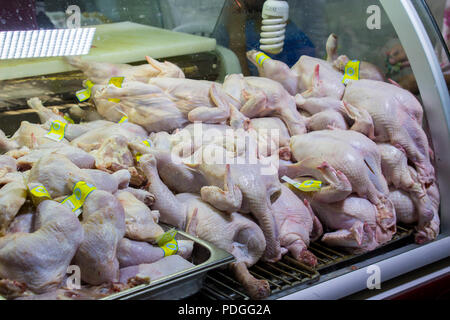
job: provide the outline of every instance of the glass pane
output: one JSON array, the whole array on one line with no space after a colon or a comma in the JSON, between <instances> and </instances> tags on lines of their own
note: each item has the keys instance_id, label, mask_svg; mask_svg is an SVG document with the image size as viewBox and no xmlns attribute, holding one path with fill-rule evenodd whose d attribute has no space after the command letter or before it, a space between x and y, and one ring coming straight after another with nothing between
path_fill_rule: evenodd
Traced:
<instances>
[{"instance_id":1,"label":"glass pane","mask_svg":"<svg viewBox=\"0 0 450 320\"><path fill-rule=\"evenodd\" d=\"M446 0L430 1L432 0L419 0L414 2L413 2L418 13L426 29L431 41L434 45L436 54L441 65L447 84L450 82L450 55L448 45L450 42L450 2Z\"/></svg>"},{"instance_id":2,"label":"glass pane","mask_svg":"<svg viewBox=\"0 0 450 320\"><path fill-rule=\"evenodd\" d=\"M269 54L272 58L285 62L289 67L293 66L302 54L324 59L326 55L325 47L328 36L332 33L338 35L338 54L348 55L350 59L356 59L369 62L378 67L386 77L394 80L415 94L419 94L414 76L408 65L406 54L401 60L394 59L389 64L387 53L393 53L401 49L401 45L394 29L382 7L379 3L371 0L340 0L296 1L289 1L289 18L286 29L283 52L277 55ZM264 1L250 0L227 0L215 28L213 35L217 40L218 44L230 48L238 57L242 67L244 75L258 75L257 69L246 60L245 53L253 49L259 50L262 20L261 13ZM371 22L372 12L370 8L374 6L380 8L380 22L376 29L369 28L367 24ZM424 10L420 10L426 23L431 19ZM434 28L430 33L432 39L437 40L438 34ZM437 9L436 3L446 4L444 0L438 1L432 1ZM420 4L421 0L414 3Z\"/></svg>"}]
</instances>

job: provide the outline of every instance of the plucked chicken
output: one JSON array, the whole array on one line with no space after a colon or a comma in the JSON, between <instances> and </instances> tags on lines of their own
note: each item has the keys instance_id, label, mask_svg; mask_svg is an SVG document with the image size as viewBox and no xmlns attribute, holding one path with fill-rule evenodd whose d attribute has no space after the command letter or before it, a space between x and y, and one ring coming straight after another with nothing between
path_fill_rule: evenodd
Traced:
<instances>
[{"instance_id":1,"label":"plucked chicken","mask_svg":"<svg viewBox=\"0 0 450 320\"><path fill-rule=\"evenodd\" d=\"M67 57L66 59L69 64L78 69L83 71L86 77L97 84L107 84L111 77L115 77L119 76L131 81L137 81L147 83L152 77L159 77L184 78L184 72L177 66L167 61L162 63L146 55L147 64L135 66L126 64L117 64L82 60L80 57Z\"/></svg>"},{"instance_id":2,"label":"plucked chicken","mask_svg":"<svg viewBox=\"0 0 450 320\"><path fill-rule=\"evenodd\" d=\"M175 225L200 238L209 241L234 255L237 260L231 267L239 280L250 294L255 298L267 297L270 291L267 281L256 280L246 269L256 263L264 254L266 247L266 242L262 231L255 222L236 212L228 213L220 211L203 201L199 195L188 193L181 193L175 196L161 180L158 174L155 157L151 155L144 155L141 159L140 163L146 175L150 182L149 189L156 197L155 206L161 213L161 221Z\"/></svg>"}]
</instances>

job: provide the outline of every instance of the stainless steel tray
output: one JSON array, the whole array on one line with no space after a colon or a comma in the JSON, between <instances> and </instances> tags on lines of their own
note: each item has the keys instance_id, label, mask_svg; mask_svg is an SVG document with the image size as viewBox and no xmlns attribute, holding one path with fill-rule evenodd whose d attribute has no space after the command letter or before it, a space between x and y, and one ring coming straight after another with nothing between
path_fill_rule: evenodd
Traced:
<instances>
[{"instance_id":1,"label":"stainless steel tray","mask_svg":"<svg viewBox=\"0 0 450 320\"><path fill-rule=\"evenodd\" d=\"M190 240L194 241L194 246L191 258L189 260L196 266L170 275L151 282L148 284L144 284L113 294L99 300L126 300L130 299L143 300L147 300L151 299L158 300L176 300L186 298L198 292L202 289L207 272L216 268L222 267L236 260L231 254L209 243L182 231L177 231L176 240ZM162 225L165 230L169 230L168 226ZM5 298L0 295L0 300L6 300Z\"/></svg>"},{"instance_id":2,"label":"stainless steel tray","mask_svg":"<svg viewBox=\"0 0 450 320\"><path fill-rule=\"evenodd\" d=\"M131 299L146 300L150 299L161 300L176 300L188 297L198 292L202 289L206 274L209 271L228 264L236 260L231 254L207 242L182 231L177 231L176 240L190 240L194 241L194 248L190 261L196 266L186 270L166 276L148 284L143 284L127 290L122 291L104 298L101 300L126 300ZM163 225L164 229L169 228Z\"/></svg>"}]
</instances>

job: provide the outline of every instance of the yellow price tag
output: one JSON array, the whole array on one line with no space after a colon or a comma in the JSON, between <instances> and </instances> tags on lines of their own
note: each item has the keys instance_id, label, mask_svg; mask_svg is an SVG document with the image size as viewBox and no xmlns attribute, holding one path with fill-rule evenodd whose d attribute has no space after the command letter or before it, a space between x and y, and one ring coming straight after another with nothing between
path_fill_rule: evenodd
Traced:
<instances>
[{"instance_id":1,"label":"yellow price tag","mask_svg":"<svg viewBox=\"0 0 450 320\"><path fill-rule=\"evenodd\" d=\"M156 239L156 244L157 242L158 246L161 246L175 239L177 232L175 229L171 229L161 235Z\"/></svg>"},{"instance_id":2,"label":"yellow price tag","mask_svg":"<svg viewBox=\"0 0 450 320\"><path fill-rule=\"evenodd\" d=\"M76 96L79 101L79 102L83 102L87 100L91 97L91 89L94 85L94 83L92 81L88 80L85 83L86 89L83 89L76 92Z\"/></svg>"},{"instance_id":3,"label":"yellow price tag","mask_svg":"<svg viewBox=\"0 0 450 320\"><path fill-rule=\"evenodd\" d=\"M176 239L174 239L170 241L159 247L164 251L164 255L165 257L176 254L178 251L178 243Z\"/></svg>"},{"instance_id":4,"label":"yellow price tag","mask_svg":"<svg viewBox=\"0 0 450 320\"><path fill-rule=\"evenodd\" d=\"M96 187L83 181L80 181L75 185L73 190L73 194L62 201L62 205L63 204L69 207L72 211L78 215L81 214L81 208L83 205L86 199L91 192L97 189Z\"/></svg>"},{"instance_id":5,"label":"yellow price tag","mask_svg":"<svg viewBox=\"0 0 450 320\"><path fill-rule=\"evenodd\" d=\"M124 123L128 122L128 117L127 116L123 116L119 121L118 123L121 124L119 123Z\"/></svg>"},{"instance_id":6,"label":"yellow price tag","mask_svg":"<svg viewBox=\"0 0 450 320\"><path fill-rule=\"evenodd\" d=\"M112 84L117 87L120 88L121 88L124 80L124 77L114 77L110 78L110 79L108 84Z\"/></svg>"},{"instance_id":7,"label":"yellow price tag","mask_svg":"<svg viewBox=\"0 0 450 320\"><path fill-rule=\"evenodd\" d=\"M124 77L113 77L109 80L108 84L112 84L117 87L120 88L121 88L124 80ZM110 99L107 100L113 102L117 103L120 102L120 99L114 98L112 98Z\"/></svg>"},{"instance_id":8,"label":"yellow price tag","mask_svg":"<svg viewBox=\"0 0 450 320\"><path fill-rule=\"evenodd\" d=\"M148 139L143 141L142 142L142 143L151 148L153 147L152 141Z\"/></svg>"},{"instance_id":9,"label":"yellow price tag","mask_svg":"<svg viewBox=\"0 0 450 320\"><path fill-rule=\"evenodd\" d=\"M266 60L270 60L271 58L264 53L263 52L259 52L256 56L256 61L258 65L262 66L264 61Z\"/></svg>"},{"instance_id":10,"label":"yellow price tag","mask_svg":"<svg viewBox=\"0 0 450 320\"><path fill-rule=\"evenodd\" d=\"M65 131L65 127L68 124L58 120L53 120L49 131L46 135L46 137L52 140L57 141L61 141L64 137Z\"/></svg>"},{"instance_id":11,"label":"yellow price tag","mask_svg":"<svg viewBox=\"0 0 450 320\"><path fill-rule=\"evenodd\" d=\"M281 179L287 182L296 188L300 190L305 192L309 192L320 191L322 186L322 182L321 181L313 180L307 180L302 182L302 183L294 181L286 176L283 176Z\"/></svg>"},{"instance_id":12,"label":"yellow price tag","mask_svg":"<svg viewBox=\"0 0 450 320\"><path fill-rule=\"evenodd\" d=\"M352 60L348 62L345 67L344 77L343 78L342 83L346 84L351 80L359 80L359 73L360 65L360 61L356 60Z\"/></svg>"},{"instance_id":13,"label":"yellow price tag","mask_svg":"<svg viewBox=\"0 0 450 320\"><path fill-rule=\"evenodd\" d=\"M76 92L76 94L75 94L79 102L83 102L89 99L91 95L91 90L89 89L84 89Z\"/></svg>"},{"instance_id":14,"label":"yellow price tag","mask_svg":"<svg viewBox=\"0 0 450 320\"><path fill-rule=\"evenodd\" d=\"M94 83L92 81L88 80L85 82L85 86L89 89L91 89L94 85Z\"/></svg>"},{"instance_id":15,"label":"yellow price tag","mask_svg":"<svg viewBox=\"0 0 450 320\"><path fill-rule=\"evenodd\" d=\"M73 124L75 123L74 120L69 117L70 116L64 115L64 117L63 118L70 123Z\"/></svg>"},{"instance_id":16,"label":"yellow price tag","mask_svg":"<svg viewBox=\"0 0 450 320\"><path fill-rule=\"evenodd\" d=\"M166 232L157 238L156 242L159 247L164 251L164 256L169 256L177 253L178 249L178 244L176 239L175 238L177 232L175 229L171 229Z\"/></svg>"},{"instance_id":17,"label":"yellow price tag","mask_svg":"<svg viewBox=\"0 0 450 320\"><path fill-rule=\"evenodd\" d=\"M143 141L142 142L142 143L151 148L153 147L152 141L148 139ZM137 162L139 162L141 157L142 157L142 154L139 152L137 152L135 156Z\"/></svg>"},{"instance_id":18,"label":"yellow price tag","mask_svg":"<svg viewBox=\"0 0 450 320\"><path fill-rule=\"evenodd\" d=\"M43 185L39 185L31 189L29 189L29 191L31 195L32 200L35 206L36 206L40 203L45 200L51 200L51 196Z\"/></svg>"}]
</instances>

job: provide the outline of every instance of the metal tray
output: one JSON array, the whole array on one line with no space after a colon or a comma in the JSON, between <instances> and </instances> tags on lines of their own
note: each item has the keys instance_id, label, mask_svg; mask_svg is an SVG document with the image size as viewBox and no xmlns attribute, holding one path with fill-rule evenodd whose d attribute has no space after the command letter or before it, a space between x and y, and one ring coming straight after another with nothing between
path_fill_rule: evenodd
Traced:
<instances>
[{"instance_id":1,"label":"metal tray","mask_svg":"<svg viewBox=\"0 0 450 320\"><path fill-rule=\"evenodd\" d=\"M236 260L231 254L207 242L182 231L177 231L176 240L190 240L194 241L194 248L190 261L196 266L177 273L172 274L149 283L137 286L103 298L102 300L126 300L130 299L145 300L151 299L160 300L176 300L185 298L195 294L202 289L207 272L230 263ZM169 227L162 225L164 229L168 230Z\"/></svg>"},{"instance_id":2,"label":"metal tray","mask_svg":"<svg viewBox=\"0 0 450 320\"><path fill-rule=\"evenodd\" d=\"M236 260L231 254L207 242L182 231L177 231L176 240L190 240L194 241L194 246L191 258L189 259L195 266L191 268L172 274L149 283L140 285L114 294L99 300L127 300L131 299L140 300L147 300L151 299L158 300L176 300L186 298L199 292L203 287L207 272L217 268L222 267ZM168 231L169 227L161 224L164 229ZM0 300L8 300L3 297L0 294Z\"/></svg>"}]
</instances>

